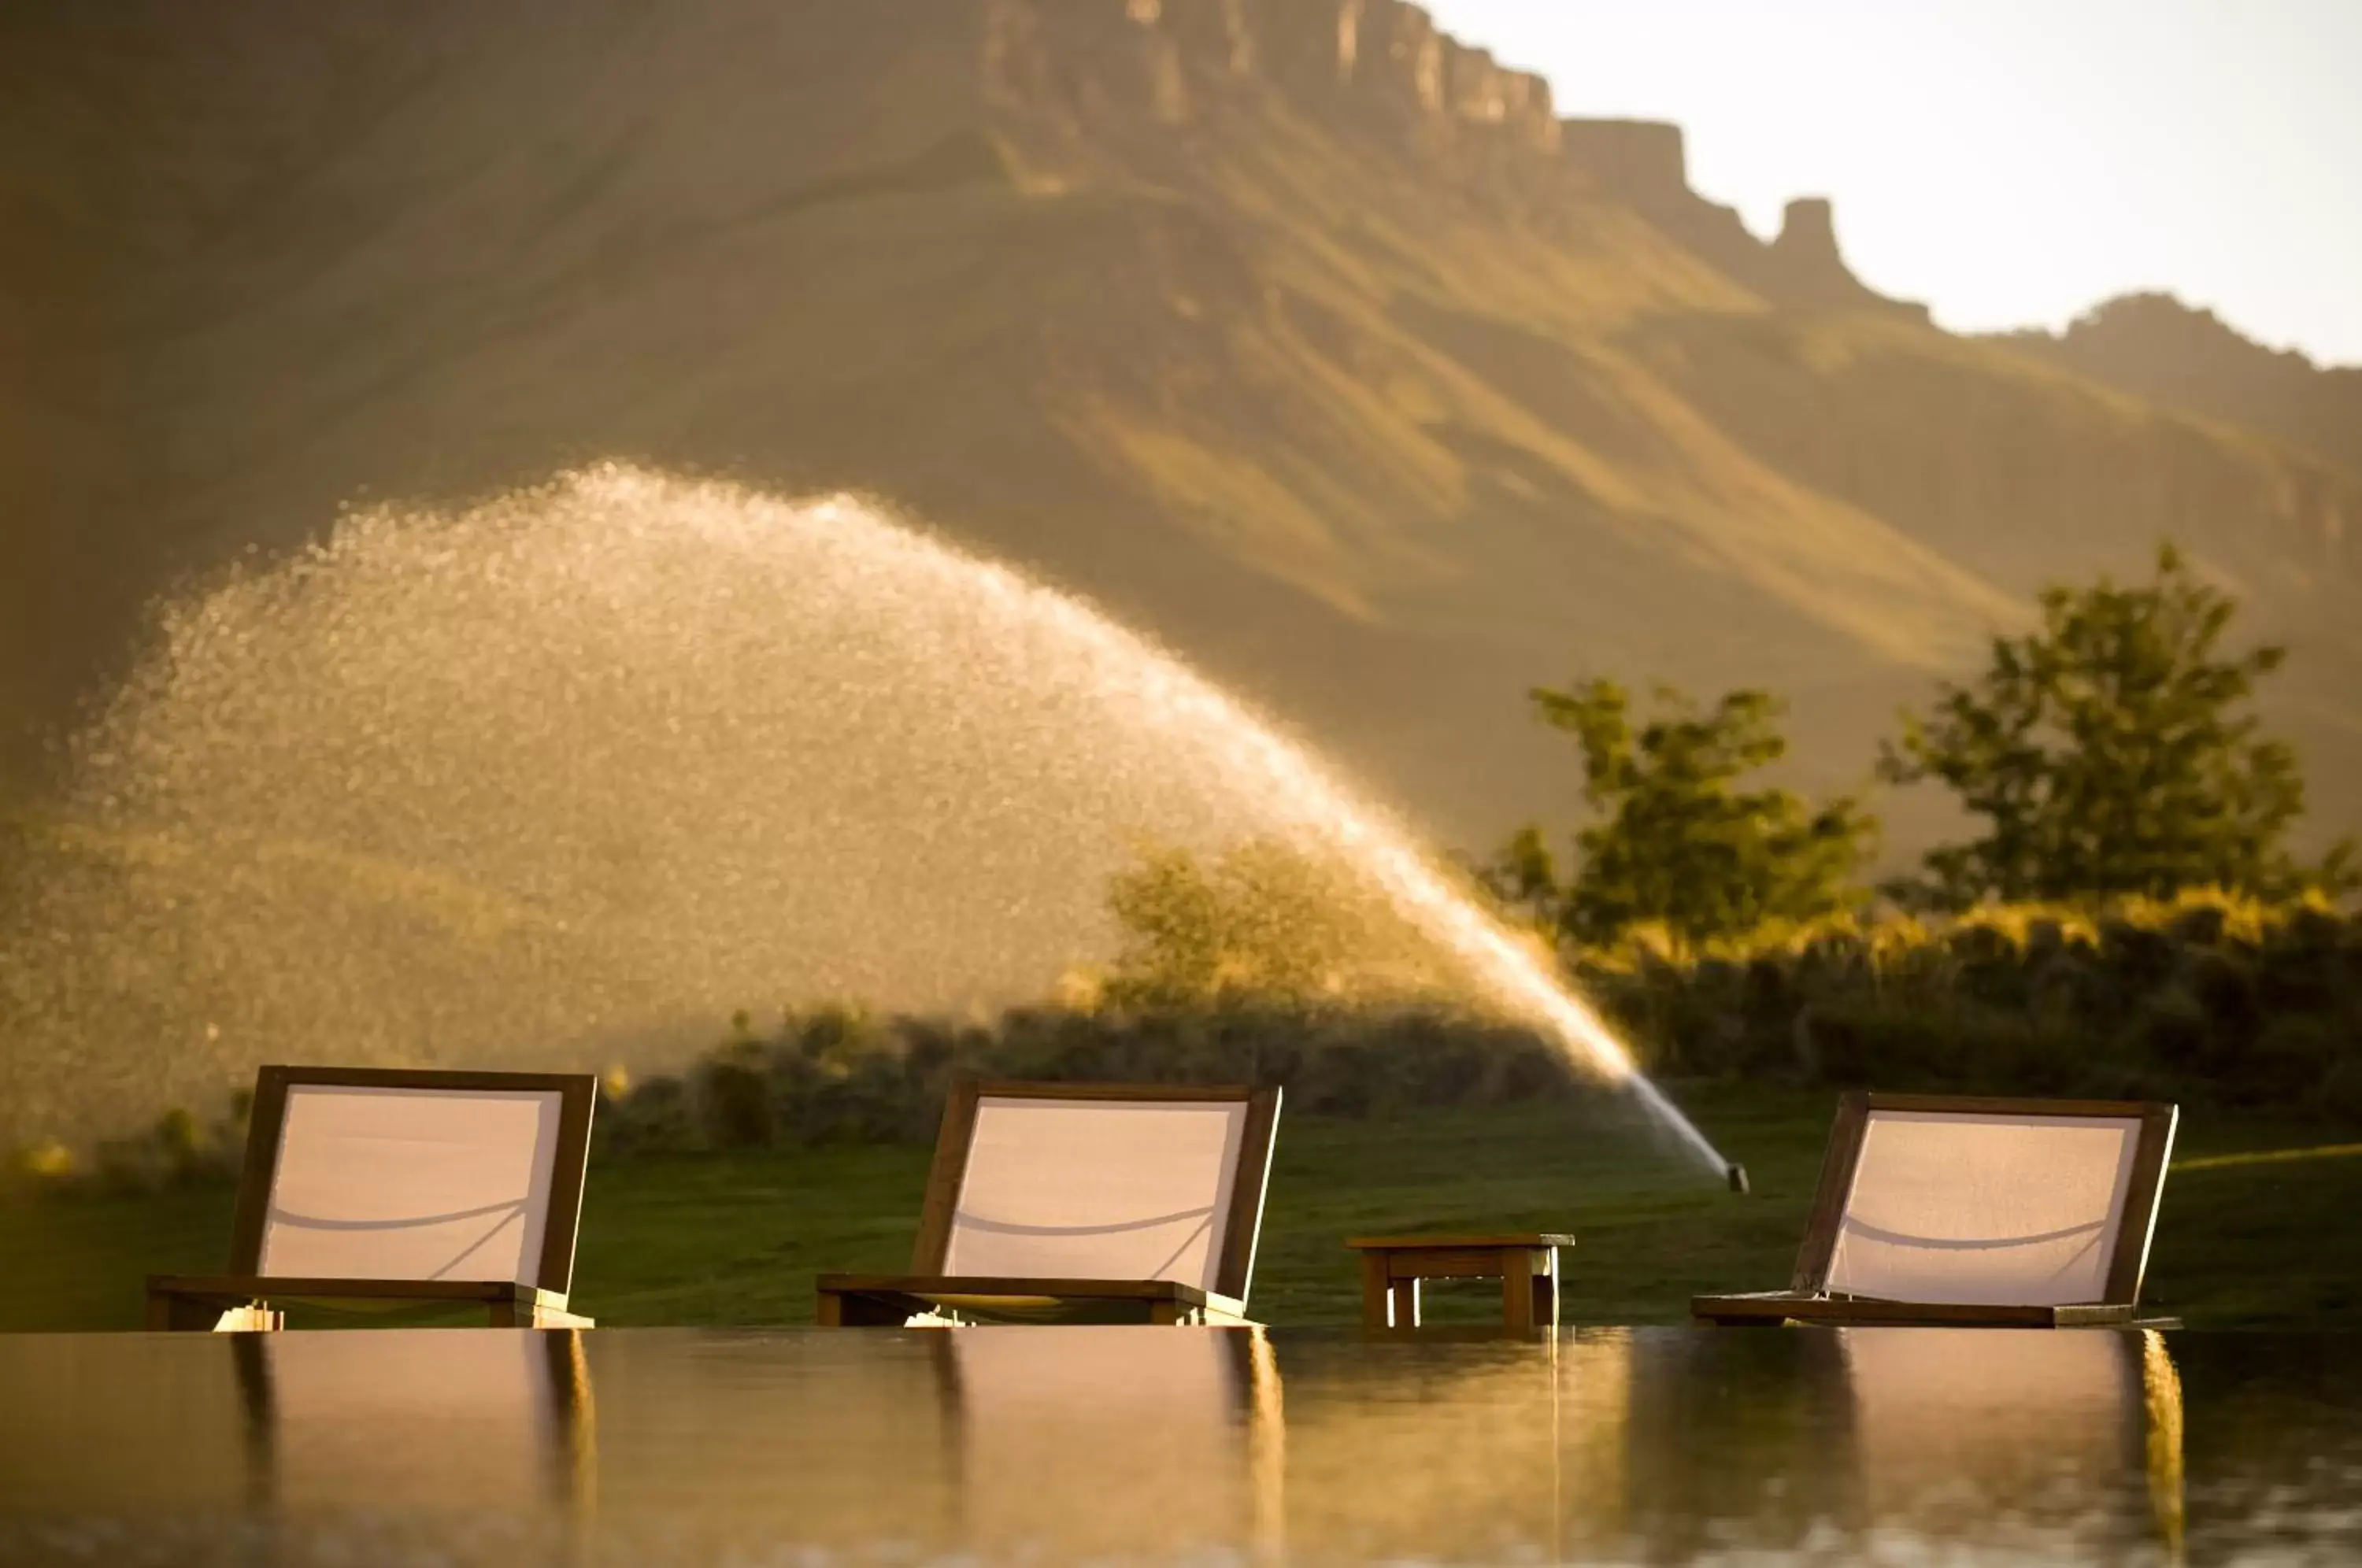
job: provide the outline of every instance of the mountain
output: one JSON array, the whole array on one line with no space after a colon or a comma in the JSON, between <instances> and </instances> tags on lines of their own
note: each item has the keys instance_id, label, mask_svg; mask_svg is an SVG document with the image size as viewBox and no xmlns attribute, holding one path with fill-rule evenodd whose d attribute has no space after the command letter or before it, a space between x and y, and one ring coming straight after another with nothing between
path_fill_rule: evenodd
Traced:
<instances>
[{"instance_id":1,"label":"mountain","mask_svg":"<svg viewBox=\"0 0 2362 1568\"><path fill-rule=\"evenodd\" d=\"M1094 597L1289 720L1451 842L1473 845L1572 798L1572 758L1525 715L1524 689L1587 670L1696 687L1763 682L1794 698L1802 778L1855 783L1897 706L1964 668L2046 581L2142 566L2166 535L2247 601L2249 629L2297 644L2273 711L2305 744L2328 826L2362 819L2362 477L2314 452L2126 392L2022 346L1948 337L1848 272L1827 203L1799 202L1769 244L1688 190L1676 128L1562 117L1541 80L1503 69L1396 0L568 0L319 6L292 0L28 0L0 16L0 700L48 722L123 656L140 599L175 573L315 536L351 497L465 497L608 453L792 491L855 487Z\"/></svg>"},{"instance_id":2,"label":"mountain","mask_svg":"<svg viewBox=\"0 0 2362 1568\"><path fill-rule=\"evenodd\" d=\"M2165 407L2262 432L2323 460L2362 475L2362 367L2323 367L2294 350L2274 350L2249 339L2208 310L2193 307L2169 294L2147 293L2106 301L2055 334L2038 329L2003 335L1993 339Z\"/></svg>"}]
</instances>

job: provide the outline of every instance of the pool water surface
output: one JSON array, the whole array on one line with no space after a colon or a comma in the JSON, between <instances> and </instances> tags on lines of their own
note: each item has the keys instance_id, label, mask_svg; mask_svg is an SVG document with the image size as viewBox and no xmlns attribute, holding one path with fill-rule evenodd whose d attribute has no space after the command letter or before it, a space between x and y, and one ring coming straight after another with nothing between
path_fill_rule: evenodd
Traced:
<instances>
[{"instance_id":1,"label":"pool water surface","mask_svg":"<svg viewBox=\"0 0 2362 1568\"><path fill-rule=\"evenodd\" d=\"M2362 1359L2343 1338L2103 1331L1581 1330L1529 1339L1114 1327L953 1331L461 1331L0 1337L0 1562L423 1564L1283 1562L2341 1562L2362 1561Z\"/></svg>"}]
</instances>

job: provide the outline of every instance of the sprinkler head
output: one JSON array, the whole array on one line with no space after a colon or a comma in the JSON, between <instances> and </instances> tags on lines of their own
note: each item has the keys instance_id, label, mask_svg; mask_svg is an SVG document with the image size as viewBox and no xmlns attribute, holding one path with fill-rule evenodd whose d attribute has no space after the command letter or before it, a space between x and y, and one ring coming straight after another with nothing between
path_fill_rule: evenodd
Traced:
<instances>
[{"instance_id":1,"label":"sprinkler head","mask_svg":"<svg viewBox=\"0 0 2362 1568\"><path fill-rule=\"evenodd\" d=\"M1727 1168L1726 1175L1729 1191L1744 1196L1749 1192L1749 1181L1745 1166L1737 1163L1732 1163Z\"/></svg>"}]
</instances>

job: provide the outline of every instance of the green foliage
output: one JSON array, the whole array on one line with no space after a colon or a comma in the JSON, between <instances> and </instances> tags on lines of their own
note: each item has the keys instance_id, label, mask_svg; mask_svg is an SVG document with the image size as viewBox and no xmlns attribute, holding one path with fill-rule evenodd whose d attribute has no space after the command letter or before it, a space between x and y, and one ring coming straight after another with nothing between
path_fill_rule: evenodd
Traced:
<instances>
[{"instance_id":1,"label":"green foliage","mask_svg":"<svg viewBox=\"0 0 2362 1568\"><path fill-rule=\"evenodd\" d=\"M1849 1088L2170 1099L2188 1103L2265 1107L2350 1121L2362 1108L2362 922L2316 900L2270 904L2220 890L2193 889L2173 900L2120 900L2099 905L1984 906L1951 921L1842 919L1680 963L1640 943L1580 955L1575 977L1628 1034L1641 1063L1653 1073Z\"/></svg>"},{"instance_id":2,"label":"green foliage","mask_svg":"<svg viewBox=\"0 0 2362 1568\"><path fill-rule=\"evenodd\" d=\"M2290 746L2265 737L2248 707L2257 682L2281 666L2286 651L2275 646L2226 654L2221 645L2236 607L2232 598L2199 580L2170 545L2159 548L2155 576L2147 584L2050 588L2041 597L2042 628L2020 637L1995 636L1987 670L1974 686L1946 685L1930 715L1906 716L1903 738L1884 747L1881 773L1896 784L1936 779L1985 824L1981 836L1929 852L1925 883L1903 890L1940 907L1962 907L1978 900L2060 900L2137 894L2167 899L2184 889L2215 884L2268 896L2353 887L2350 842L2315 867L2299 867L2283 845L2287 831L2303 811L2303 783Z\"/></svg>"},{"instance_id":3,"label":"green foliage","mask_svg":"<svg viewBox=\"0 0 2362 1568\"><path fill-rule=\"evenodd\" d=\"M1628 692L1613 681L1598 679L1564 690L1536 689L1529 695L1541 720L1577 737L1584 770L1584 799L1598 820L1575 834L1576 867L1563 881L1541 830L1529 825L1513 837L1482 875L1495 894L1573 944L1613 944L1641 924L1660 926L1685 949L1743 935L1771 923L1815 920L1850 906L1861 896L1851 881L1874 840L1876 822L1850 797L1815 806L1785 789L1743 786L1749 776L1782 758L1787 745L1775 725L1783 706L1767 692L1747 690L1729 692L1706 712L1677 691L1660 689L1661 713L1636 726Z\"/></svg>"},{"instance_id":4,"label":"green foliage","mask_svg":"<svg viewBox=\"0 0 2362 1568\"><path fill-rule=\"evenodd\" d=\"M107 1191L145 1191L222 1184L236 1176L244 1143L251 1095L242 1091L229 1098L224 1117L205 1126L186 1108L171 1107L142 1135L96 1141L84 1162L61 1143L51 1142L0 1152L0 1195L11 1190L91 1188Z\"/></svg>"},{"instance_id":5,"label":"green foliage","mask_svg":"<svg viewBox=\"0 0 2362 1568\"><path fill-rule=\"evenodd\" d=\"M1148 1010L1358 996L1401 995L1433 987L1436 955L1412 924L1348 868L1275 841L1255 840L1236 845L1206 862L1187 849L1149 847L1138 866L1110 879L1109 909L1127 935L1125 944L1101 989L1101 1000L1112 1007Z\"/></svg>"},{"instance_id":6,"label":"green foliage","mask_svg":"<svg viewBox=\"0 0 2362 1568\"><path fill-rule=\"evenodd\" d=\"M2173 900L2123 900L2098 906L1987 906L1952 920L1837 918L1681 957L1645 939L1576 954L1573 977L1658 1077L1805 1087L2169 1099L2188 1105L2263 1109L2347 1121L2362 1115L2362 921L2319 901L2271 904L2220 891L2192 890ZM1153 1006L1068 1004L1011 1010L988 1024L828 1009L791 1014L767 1037L742 1031L677 1079L657 1077L613 1099L600 1118L601 1146L614 1153L918 1142L932 1136L952 1073L1021 1079L1283 1083L1295 1111L1352 1117L1397 1115L1415 1108L1582 1099L1606 1092L1533 1032L1437 1003L1373 1002L1220 992Z\"/></svg>"},{"instance_id":7,"label":"green foliage","mask_svg":"<svg viewBox=\"0 0 2362 1568\"><path fill-rule=\"evenodd\" d=\"M2170 901L2125 900L2101 906L1987 906L1951 921L1843 917L1681 958L1644 938L1575 955L1573 975L1653 1076L1685 1082L2178 1099L2186 1106L2266 1110L2351 1124L2362 1119L2362 921L2319 901L2277 904L2201 890ZM1013 1009L987 1022L869 1012L836 1005L790 1012L766 1032L747 1020L681 1075L607 1080L594 1134L602 1156L926 1143L954 1072L1044 1081L1254 1082L1285 1085L1293 1114L1392 1118L1425 1109L1620 1099L1532 1031L1433 1001L1381 1002L1225 995L1159 1007L1065 1003ZM226 1182L234 1173L246 1107L238 1101L211 1128L176 1110L141 1138L101 1144L86 1170L54 1145L0 1158L0 1190L159 1190Z\"/></svg>"},{"instance_id":8,"label":"green foliage","mask_svg":"<svg viewBox=\"0 0 2362 1568\"><path fill-rule=\"evenodd\" d=\"M907 1015L880 1017L835 1008L788 1014L768 1038L733 1038L693 1065L685 1078L654 1077L609 1097L596 1126L599 1147L613 1154L918 1142L933 1137L954 1072L1023 1080L1164 1083L1250 1082L1283 1085L1296 1111L1355 1117L1450 1105L1485 1105L1607 1093L1532 1032L1437 1006L1351 1006L1229 996L1219 1006L1189 1005L1150 1010L1046 1007L1012 1009L988 1025Z\"/></svg>"}]
</instances>

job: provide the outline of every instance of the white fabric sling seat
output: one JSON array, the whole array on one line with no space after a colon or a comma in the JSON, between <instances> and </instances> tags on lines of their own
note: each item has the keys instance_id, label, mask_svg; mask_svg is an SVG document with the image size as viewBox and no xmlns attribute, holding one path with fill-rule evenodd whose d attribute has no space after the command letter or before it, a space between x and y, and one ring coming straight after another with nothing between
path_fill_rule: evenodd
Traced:
<instances>
[{"instance_id":1,"label":"white fabric sling seat","mask_svg":"<svg viewBox=\"0 0 2362 1568\"><path fill-rule=\"evenodd\" d=\"M480 1304L493 1327L590 1327L590 1320L567 1311L596 1085L591 1076L267 1066L259 1070L227 1274L215 1276L149 1276L147 1326L160 1330L281 1328L288 1302L360 1309Z\"/></svg>"},{"instance_id":2,"label":"white fabric sling seat","mask_svg":"<svg viewBox=\"0 0 2362 1568\"><path fill-rule=\"evenodd\" d=\"M949 1321L1243 1322L1281 1094L1277 1088L996 1083L963 1077L952 1086L929 1183L910 1275L822 1275L816 1283L822 1326L902 1324L917 1316Z\"/></svg>"},{"instance_id":3,"label":"white fabric sling seat","mask_svg":"<svg viewBox=\"0 0 2362 1568\"><path fill-rule=\"evenodd\" d=\"M2168 1104L1853 1094L1842 1099L1791 1288L1785 1291L1694 1297L1693 1315L1720 1324L1756 1324L1789 1321L2053 1327L2125 1323L2136 1309L2179 1111Z\"/></svg>"}]
</instances>

